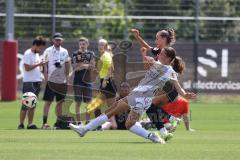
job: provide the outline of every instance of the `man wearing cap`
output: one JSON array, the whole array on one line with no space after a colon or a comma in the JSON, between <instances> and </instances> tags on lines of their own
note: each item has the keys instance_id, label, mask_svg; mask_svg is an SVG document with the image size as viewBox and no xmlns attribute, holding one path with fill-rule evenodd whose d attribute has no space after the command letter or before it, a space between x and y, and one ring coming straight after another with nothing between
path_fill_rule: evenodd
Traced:
<instances>
[{"instance_id":1,"label":"man wearing cap","mask_svg":"<svg viewBox=\"0 0 240 160\"><path fill-rule=\"evenodd\" d=\"M50 127L47 123L48 114L50 106L56 96L56 112L57 118L60 118L62 114L62 107L67 91L67 81L69 72L70 64L69 59L70 61L69 55L67 50L61 46L63 42L62 34L60 33L55 33L52 40L53 44L53 45L48 48L44 51L44 56L48 63L47 67L44 68L44 73L45 79L47 82L44 94L43 99L45 102L43 112L43 124L42 128L45 129Z\"/></svg>"}]
</instances>

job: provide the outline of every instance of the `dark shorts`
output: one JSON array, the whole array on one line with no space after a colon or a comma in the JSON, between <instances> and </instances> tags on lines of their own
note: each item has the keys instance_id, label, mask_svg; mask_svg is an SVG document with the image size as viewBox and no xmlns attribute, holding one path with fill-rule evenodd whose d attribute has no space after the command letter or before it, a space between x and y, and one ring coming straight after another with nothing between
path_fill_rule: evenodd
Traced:
<instances>
[{"instance_id":1,"label":"dark shorts","mask_svg":"<svg viewBox=\"0 0 240 160\"><path fill-rule=\"evenodd\" d=\"M156 127L159 131L162 127L164 127L162 120L162 119L166 118L167 120L170 116L170 114L169 114L163 110L163 109L159 107L154 105L155 104L151 104L151 105L146 112L148 116L151 121ZM169 81L170 82L166 82L163 88L163 91L166 92L166 96L167 96L169 102L173 102L178 96L178 93L176 89L173 85L173 83Z\"/></svg>"},{"instance_id":2,"label":"dark shorts","mask_svg":"<svg viewBox=\"0 0 240 160\"><path fill-rule=\"evenodd\" d=\"M103 79L100 79L100 84L101 82L100 86L100 90L103 95L105 95L106 98L114 98L116 96L116 92L117 92L116 86L113 79L111 78L109 78L107 84L107 86L103 88L102 85Z\"/></svg>"},{"instance_id":3,"label":"dark shorts","mask_svg":"<svg viewBox=\"0 0 240 160\"><path fill-rule=\"evenodd\" d=\"M122 112L116 115L115 116L116 121L117 125L117 129L120 130L126 130L126 128L125 124L128 117L128 114L130 114L126 112Z\"/></svg>"},{"instance_id":4,"label":"dark shorts","mask_svg":"<svg viewBox=\"0 0 240 160\"><path fill-rule=\"evenodd\" d=\"M169 119L170 115L161 108L159 108L159 107L152 104L151 105L149 109L148 107L148 110L146 112L147 115L151 121L155 126L158 130L159 130L164 127L164 123L163 123L162 119L167 118L165 119Z\"/></svg>"},{"instance_id":5,"label":"dark shorts","mask_svg":"<svg viewBox=\"0 0 240 160\"><path fill-rule=\"evenodd\" d=\"M67 91L67 84L65 83L60 84L48 81L47 85L46 86L43 98L44 101L48 101L52 102L54 99L55 96L56 98L56 102L60 101L65 99Z\"/></svg>"},{"instance_id":6,"label":"dark shorts","mask_svg":"<svg viewBox=\"0 0 240 160\"><path fill-rule=\"evenodd\" d=\"M87 86L78 85L74 85L73 89L74 88L75 101L78 102L83 102L81 101L85 102L88 102L92 100L92 87L91 85Z\"/></svg>"},{"instance_id":7,"label":"dark shorts","mask_svg":"<svg viewBox=\"0 0 240 160\"><path fill-rule=\"evenodd\" d=\"M38 96L41 89L41 82L23 82L23 86L22 91L23 94L27 92L31 92L35 94L37 96ZM28 108L22 105L22 109L24 110L28 110Z\"/></svg>"},{"instance_id":8,"label":"dark shorts","mask_svg":"<svg viewBox=\"0 0 240 160\"><path fill-rule=\"evenodd\" d=\"M87 83L83 82L83 80L77 76L75 76L74 81L74 87L73 85L74 90L75 100L77 102L88 102L92 100L92 87L91 83Z\"/></svg>"},{"instance_id":9,"label":"dark shorts","mask_svg":"<svg viewBox=\"0 0 240 160\"><path fill-rule=\"evenodd\" d=\"M37 96L38 96L41 89L41 82L23 82L22 94L23 93L28 92L32 92Z\"/></svg>"}]
</instances>

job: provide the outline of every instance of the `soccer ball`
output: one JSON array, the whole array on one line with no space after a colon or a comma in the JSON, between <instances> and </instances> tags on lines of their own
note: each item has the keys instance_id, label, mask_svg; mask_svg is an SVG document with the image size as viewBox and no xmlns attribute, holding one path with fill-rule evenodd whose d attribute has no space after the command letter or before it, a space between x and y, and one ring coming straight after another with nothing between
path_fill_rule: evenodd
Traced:
<instances>
[{"instance_id":1,"label":"soccer ball","mask_svg":"<svg viewBox=\"0 0 240 160\"><path fill-rule=\"evenodd\" d=\"M25 92L22 97L22 105L23 105L28 108L35 108L37 103L37 97L34 93L30 92Z\"/></svg>"}]
</instances>

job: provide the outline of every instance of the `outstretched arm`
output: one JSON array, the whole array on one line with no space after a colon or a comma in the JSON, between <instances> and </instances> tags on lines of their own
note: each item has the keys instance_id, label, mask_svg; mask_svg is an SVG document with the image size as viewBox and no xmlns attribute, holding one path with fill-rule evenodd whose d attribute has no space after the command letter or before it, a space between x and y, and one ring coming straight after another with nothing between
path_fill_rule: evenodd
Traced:
<instances>
[{"instance_id":1,"label":"outstretched arm","mask_svg":"<svg viewBox=\"0 0 240 160\"><path fill-rule=\"evenodd\" d=\"M141 54L143 59L144 69L148 69L153 65L154 61L155 60L151 57L147 56L147 48L142 47L141 50Z\"/></svg>"},{"instance_id":2,"label":"outstretched arm","mask_svg":"<svg viewBox=\"0 0 240 160\"><path fill-rule=\"evenodd\" d=\"M132 32L136 40L140 43L141 47L147 48L148 50L152 48L151 47L140 35L140 34L139 30L135 29L131 29L130 31Z\"/></svg>"},{"instance_id":3,"label":"outstretched arm","mask_svg":"<svg viewBox=\"0 0 240 160\"><path fill-rule=\"evenodd\" d=\"M196 98L196 94L191 92L185 92L185 91L180 85L178 81L174 80L174 82L173 82L176 89L178 93L182 96L187 99L195 99Z\"/></svg>"}]
</instances>

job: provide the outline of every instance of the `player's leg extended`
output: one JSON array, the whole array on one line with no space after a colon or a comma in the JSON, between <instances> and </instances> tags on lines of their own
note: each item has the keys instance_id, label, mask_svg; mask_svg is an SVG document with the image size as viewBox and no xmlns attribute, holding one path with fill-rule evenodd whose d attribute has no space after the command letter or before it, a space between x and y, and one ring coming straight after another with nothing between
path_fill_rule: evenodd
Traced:
<instances>
[{"instance_id":1,"label":"player's leg extended","mask_svg":"<svg viewBox=\"0 0 240 160\"><path fill-rule=\"evenodd\" d=\"M109 108L106 112L95 119L93 120L84 127L88 130L91 130L96 129L96 128L104 123L113 116L114 116L119 113L121 112L125 112L125 111L129 110L129 107L126 101L126 99L121 99L123 100L119 100L117 103L113 103L113 106Z\"/></svg>"},{"instance_id":2,"label":"player's leg extended","mask_svg":"<svg viewBox=\"0 0 240 160\"><path fill-rule=\"evenodd\" d=\"M150 119L156 127L160 133L161 137L166 141L170 140L173 136L173 134L169 133L165 127L164 128L164 124L162 120L164 118L169 119L171 115L170 115L161 108L157 107L152 104L150 108L147 110L147 114Z\"/></svg>"},{"instance_id":3,"label":"player's leg extended","mask_svg":"<svg viewBox=\"0 0 240 160\"><path fill-rule=\"evenodd\" d=\"M127 129L133 133L146 139L148 139L155 143L162 143L162 144L166 142L157 135L157 134L149 132L149 131L143 128L142 127L140 124L136 123L139 119L140 118L140 114L132 110L131 110L128 116L127 120L125 124Z\"/></svg>"},{"instance_id":4,"label":"player's leg extended","mask_svg":"<svg viewBox=\"0 0 240 160\"><path fill-rule=\"evenodd\" d=\"M104 123L111 117L121 112L123 112L129 109L128 105L125 100L122 100L118 101L117 105L114 109L114 107L106 113L105 113L101 115L95 119L94 119L86 125L84 126L78 126L71 124L69 125L71 129L72 129L76 132L81 136L84 136L88 131L96 129L96 128Z\"/></svg>"}]
</instances>

